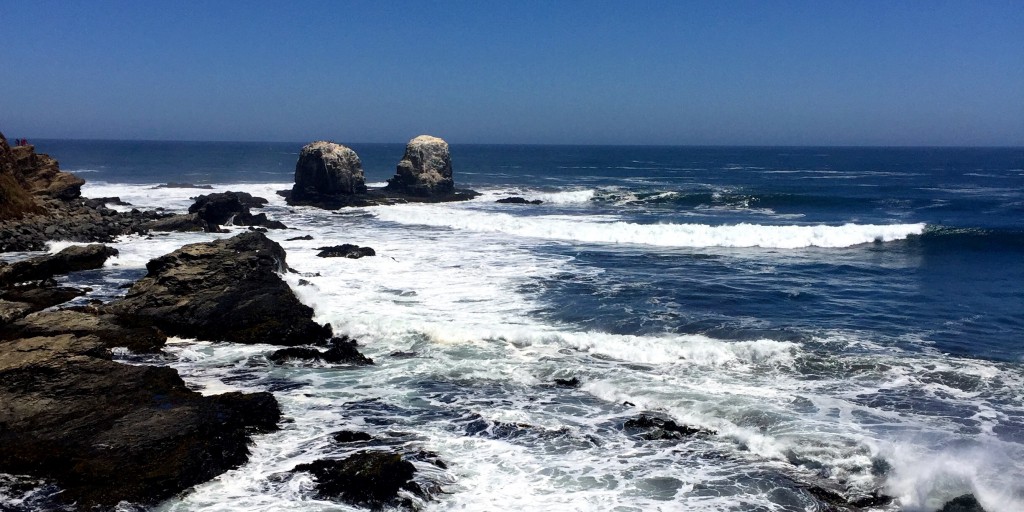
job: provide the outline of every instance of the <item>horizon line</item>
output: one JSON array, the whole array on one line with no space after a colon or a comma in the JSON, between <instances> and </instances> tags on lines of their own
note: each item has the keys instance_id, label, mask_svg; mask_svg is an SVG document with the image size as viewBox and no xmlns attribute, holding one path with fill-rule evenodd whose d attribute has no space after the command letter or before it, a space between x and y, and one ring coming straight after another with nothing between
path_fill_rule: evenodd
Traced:
<instances>
[{"instance_id":1,"label":"horizon line","mask_svg":"<svg viewBox=\"0 0 1024 512\"><path fill-rule=\"evenodd\" d=\"M1024 149L1024 145L1004 145L1000 144L986 145L882 144L613 144L591 143L502 143L480 142L448 142L452 145L475 146L524 146L557 147L653 147L676 148L852 148L927 149ZM49 141L101 142L146 142L169 143L234 143L257 144L308 144L315 141L306 142L279 140L196 140L174 139L115 139L93 138L63 138L39 137L34 140ZM408 142L387 142L347 141L343 144L405 144ZM334 140L326 139L315 139L322 140L342 144Z\"/></svg>"}]
</instances>

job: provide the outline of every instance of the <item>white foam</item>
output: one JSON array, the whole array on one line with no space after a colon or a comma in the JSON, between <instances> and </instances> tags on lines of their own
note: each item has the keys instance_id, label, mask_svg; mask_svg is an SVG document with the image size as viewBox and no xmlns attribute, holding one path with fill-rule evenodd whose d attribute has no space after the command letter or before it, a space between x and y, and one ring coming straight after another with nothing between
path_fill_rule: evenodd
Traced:
<instances>
[{"instance_id":1,"label":"white foam","mask_svg":"<svg viewBox=\"0 0 1024 512\"><path fill-rule=\"evenodd\" d=\"M754 247L787 249L811 247L840 248L879 241L884 242L904 239L909 236L921 234L925 227L924 223L881 225L862 224L826 225L788 225L780 226L745 224L713 226L704 224L640 224L620 221L596 222L590 217L575 219L545 216L526 217L503 213L491 213L427 205L401 205L396 207L375 208L371 209L379 219L403 224L445 227L455 229L509 234L526 237L612 244L637 244L676 247Z\"/></svg>"}]
</instances>

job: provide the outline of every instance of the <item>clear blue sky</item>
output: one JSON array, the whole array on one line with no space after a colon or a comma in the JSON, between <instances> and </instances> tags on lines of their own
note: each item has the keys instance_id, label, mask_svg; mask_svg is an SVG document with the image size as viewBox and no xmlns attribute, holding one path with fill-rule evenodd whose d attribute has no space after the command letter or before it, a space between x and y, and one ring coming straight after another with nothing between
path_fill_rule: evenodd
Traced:
<instances>
[{"instance_id":1,"label":"clear blue sky","mask_svg":"<svg viewBox=\"0 0 1024 512\"><path fill-rule=\"evenodd\" d=\"M324 138L357 142L401 142L425 132L459 143L708 144L798 145L1024 145L1024 1L649 1L615 2L554 0L534 2L447 1L393 2L369 1L2 1L0 7L0 128L8 137L131 139L302 141Z\"/></svg>"}]
</instances>

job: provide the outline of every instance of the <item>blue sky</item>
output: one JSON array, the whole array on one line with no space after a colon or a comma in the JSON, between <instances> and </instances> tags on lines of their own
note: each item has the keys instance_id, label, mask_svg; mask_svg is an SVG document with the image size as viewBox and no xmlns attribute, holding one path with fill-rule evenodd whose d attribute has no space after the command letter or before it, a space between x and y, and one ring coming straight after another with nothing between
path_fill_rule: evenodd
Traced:
<instances>
[{"instance_id":1,"label":"blue sky","mask_svg":"<svg viewBox=\"0 0 1024 512\"><path fill-rule=\"evenodd\" d=\"M9 137L127 139L302 141L325 138L363 142L401 142L425 132L459 143L847 145L1024 145L1024 1L813 1L627 2L577 1L499 2L471 1L410 2L46 1L0 1L0 129Z\"/></svg>"}]
</instances>

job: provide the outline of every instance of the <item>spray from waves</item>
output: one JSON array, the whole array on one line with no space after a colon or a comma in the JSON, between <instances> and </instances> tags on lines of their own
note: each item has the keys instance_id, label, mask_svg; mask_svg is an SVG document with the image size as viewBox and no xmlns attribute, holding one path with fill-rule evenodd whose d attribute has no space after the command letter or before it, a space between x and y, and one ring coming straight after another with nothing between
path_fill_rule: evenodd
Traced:
<instances>
[{"instance_id":1,"label":"spray from waves","mask_svg":"<svg viewBox=\"0 0 1024 512\"><path fill-rule=\"evenodd\" d=\"M922 223L912 224L876 225L845 224L840 226L818 225L786 225L780 226L745 224L713 226L702 224L641 224L617 221L598 222L591 219L578 219L562 216L517 217L509 214L476 212L461 210L455 213L451 208L404 206L372 209L378 219L403 224L432 226L479 232L495 232L535 238L614 244L633 244L676 247L754 247L788 249L811 247L840 248L875 242L885 242L904 239L911 235L921 235L926 225Z\"/></svg>"}]
</instances>

